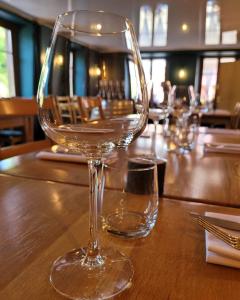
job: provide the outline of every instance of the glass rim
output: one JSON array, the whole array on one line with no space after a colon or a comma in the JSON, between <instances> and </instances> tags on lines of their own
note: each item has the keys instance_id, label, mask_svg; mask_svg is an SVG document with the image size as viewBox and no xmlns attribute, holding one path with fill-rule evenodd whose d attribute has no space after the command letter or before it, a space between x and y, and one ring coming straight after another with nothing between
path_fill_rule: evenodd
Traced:
<instances>
[{"instance_id":1,"label":"glass rim","mask_svg":"<svg viewBox=\"0 0 240 300\"><path fill-rule=\"evenodd\" d=\"M78 33L83 33L91 35L102 36L109 35L122 34L129 31L131 29L128 27L133 27L132 22L126 17L119 14L114 13L102 10L80 10L76 9L76 10L67 11L62 13L57 16L55 24L57 24L57 23L70 31L72 31ZM73 28L65 26L63 21L66 16L74 15L76 13L82 13L87 14L85 13L100 15L100 14L104 14L105 16L109 16L116 17L123 22L124 26L122 26L124 30L114 31L110 31L110 30L105 32L101 32L82 30L77 30Z\"/></svg>"},{"instance_id":2,"label":"glass rim","mask_svg":"<svg viewBox=\"0 0 240 300\"><path fill-rule=\"evenodd\" d=\"M138 172L142 171L153 170L157 167L157 163L155 159L151 158L147 158L143 156L127 156L127 162L131 161L132 158L133 162L135 161L133 160L141 159L141 161L145 161L150 163L148 164L152 164L151 165L144 167L143 166L139 167L132 168L128 169L126 168L128 172ZM112 165L110 163L108 164L107 162L103 162L103 165L104 169L114 170L118 171L122 169L121 167ZM140 161L139 163L141 163Z\"/></svg>"}]
</instances>

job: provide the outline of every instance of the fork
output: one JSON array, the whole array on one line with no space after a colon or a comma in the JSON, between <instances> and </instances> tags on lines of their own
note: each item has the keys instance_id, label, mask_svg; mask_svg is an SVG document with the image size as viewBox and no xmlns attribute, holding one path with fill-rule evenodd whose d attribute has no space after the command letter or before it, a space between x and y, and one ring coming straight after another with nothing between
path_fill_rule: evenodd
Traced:
<instances>
[{"instance_id":1,"label":"fork","mask_svg":"<svg viewBox=\"0 0 240 300\"><path fill-rule=\"evenodd\" d=\"M206 230L211 233L218 238L222 240L229 245L234 248L238 250L240 250L240 237L230 234L220 229L214 225L204 219L200 216L194 219L196 220L198 224Z\"/></svg>"}]
</instances>

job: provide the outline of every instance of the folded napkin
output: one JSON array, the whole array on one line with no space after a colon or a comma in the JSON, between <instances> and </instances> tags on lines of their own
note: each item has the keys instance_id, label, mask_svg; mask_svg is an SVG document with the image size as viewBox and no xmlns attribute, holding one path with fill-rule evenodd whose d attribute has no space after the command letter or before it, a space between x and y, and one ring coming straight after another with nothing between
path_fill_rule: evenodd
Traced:
<instances>
[{"instance_id":1,"label":"folded napkin","mask_svg":"<svg viewBox=\"0 0 240 300\"><path fill-rule=\"evenodd\" d=\"M234 129L228 129L214 128L200 127L198 130L199 133L212 134L221 134L225 135L223 134L230 135L239 135L240 137L240 130Z\"/></svg>"},{"instance_id":2,"label":"folded napkin","mask_svg":"<svg viewBox=\"0 0 240 300\"><path fill-rule=\"evenodd\" d=\"M226 143L219 143L213 142L215 143L205 143L204 146L204 150L205 152L222 153L229 153L236 154L240 153L240 144Z\"/></svg>"},{"instance_id":3,"label":"folded napkin","mask_svg":"<svg viewBox=\"0 0 240 300\"><path fill-rule=\"evenodd\" d=\"M216 237L212 234L206 231L205 230L206 252L206 261L209 263L217 264L236 268L240 268L240 250L235 249ZM206 212L205 215L222 219L239 222L240 224L240 216L225 214ZM232 234L236 236L240 236L240 232L226 229L221 227L220 229Z\"/></svg>"},{"instance_id":4,"label":"folded napkin","mask_svg":"<svg viewBox=\"0 0 240 300\"><path fill-rule=\"evenodd\" d=\"M52 146L53 151L51 150L45 150L38 152L36 156L38 159L49 160L59 161L66 162L83 163L87 163L87 158L83 154L73 153L68 153L65 147L59 146L53 145L55 146ZM109 157L105 158L103 158L103 161L108 161L106 162L110 163L114 162L117 158L117 157L116 153L112 153ZM58 150L56 149L60 149L59 152L55 152Z\"/></svg>"},{"instance_id":5,"label":"folded napkin","mask_svg":"<svg viewBox=\"0 0 240 300\"><path fill-rule=\"evenodd\" d=\"M85 156L78 154L60 153L55 153L51 151L44 150L39 152L38 152L36 156L37 158L45 160L51 160L68 162L85 163L87 163L87 160Z\"/></svg>"}]
</instances>

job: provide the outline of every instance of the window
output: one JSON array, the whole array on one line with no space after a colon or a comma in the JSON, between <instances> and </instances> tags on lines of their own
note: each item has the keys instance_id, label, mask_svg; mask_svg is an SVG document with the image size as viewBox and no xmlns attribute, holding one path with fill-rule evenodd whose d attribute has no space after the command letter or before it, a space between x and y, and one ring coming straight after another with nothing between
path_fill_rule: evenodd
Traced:
<instances>
[{"instance_id":1,"label":"window","mask_svg":"<svg viewBox=\"0 0 240 300\"><path fill-rule=\"evenodd\" d=\"M235 62L237 58L233 57L224 57L218 58L220 57L215 57L213 58L204 58L203 61L202 75L201 86L201 93L200 91L201 102L210 101L214 101L216 92L216 88L218 71L219 64L226 63Z\"/></svg>"},{"instance_id":2,"label":"window","mask_svg":"<svg viewBox=\"0 0 240 300\"><path fill-rule=\"evenodd\" d=\"M151 7L147 5L143 5L145 6L141 6L140 11L139 33L139 42L140 46L151 46L152 42L152 37L153 19L153 15Z\"/></svg>"},{"instance_id":3,"label":"window","mask_svg":"<svg viewBox=\"0 0 240 300\"><path fill-rule=\"evenodd\" d=\"M156 105L162 102L163 100L163 90L161 86L161 82L165 81L166 65L166 59L161 58L157 59L158 58L154 59L144 59L142 60L143 64L143 66L148 87L149 99L153 101Z\"/></svg>"},{"instance_id":4,"label":"window","mask_svg":"<svg viewBox=\"0 0 240 300\"><path fill-rule=\"evenodd\" d=\"M70 51L69 56L69 93L72 98L73 96L73 88L74 90L73 85L73 60L74 56L72 51Z\"/></svg>"},{"instance_id":5,"label":"window","mask_svg":"<svg viewBox=\"0 0 240 300\"><path fill-rule=\"evenodd\" d=\"M224 63L235 62L236 60L236 58L232 57L224 57L220 58L220 63Z\"/></svg>"},{"instance_id":6,"label":"window","mask_svg":"<svg viewBox=\"0 0 240 300\"><path fill-rule=\"evenodd\" d=\"M213 101L215 97L216 89L218 66L219 59L217 58L204 58L203 61L202 79L201 82L201 92L200 96L201 98L201 102L209 101Z\"/></svg>"},{"instance_id":7,"label":"window","mask_svg":"<svg viewBox=\"0 0 240 300\"><path fill-rule=\"evenodd\" d=\"M207 1L206 12L206 18L205 37L205 44L212 45L221 43L220 42L220 7L217 2L216 0L209 0Z\"/></svg>"},{"instance_id":8,"label":"window","mask_svg":"<svg viewBox=\"0 0 240 300\"><path fill-rule=\"evenodd\" d=\"M226 31L222 32L222 44L237 44L238 41L237 36L238 33L237 30L233 30L231 31Z\"/></svg>"},{"instance_id":9,"label":"window","mask_svg":"<svg viewBox=\"0 0 240 300\"><path fill-rule=\"evenodd\" d=\"M151 60L149 59L143 59L142 62L143 67L145 75L145 77L147 85L148 85L151 79Z\"/></svg>"},{"instance_id":10,"label":"window","mask_svg":"<svg viewBox=\"0 0 240 300\"><path fill-rule=\"evenodd\" d=\"M167 38L168 18L168 5L166 4L158 4L155 10L154 21L154 30L153 45L156 46L166 46L167 42Z\"/></svg>"},{"instance_id":11,"label":"window","mask_svg":"<svg viewBox=\"0 0 240 300\"><path fill-rule=\"evenodd\" d=\"M139 90L137 84L139 82L138 79L138 72L136 70L136 66L132 60L129 60L129 67L130 79L131 95L131 99L137 100L138 98L138 92Z\"/></svg>"},{"instance_id":12,"label":"window","mask_svg":"<svg viewBox=\"0 0 240 300\"><path fill-rule=\"evenodd\" d=\"M141 6L140 11L139 34L139 45L143 47L158 46L167 46L167 40L168 18L168 4L162 4L162 3L157 5L154 14L154 25L153 22L153 11L150 5L145 5Z\"/></svg>"},{"instance_id":13,"label":"window","mask_svg":"<svg viewBox=\"0 0 240 300\"><path fill-rule=\"evenodd\" d=\"M5 28L0 26L0 97L10 97L15 96L15 84L14 77L13 58L13 54L12 39L11 30Z\"/></svg>"}]
</instances>

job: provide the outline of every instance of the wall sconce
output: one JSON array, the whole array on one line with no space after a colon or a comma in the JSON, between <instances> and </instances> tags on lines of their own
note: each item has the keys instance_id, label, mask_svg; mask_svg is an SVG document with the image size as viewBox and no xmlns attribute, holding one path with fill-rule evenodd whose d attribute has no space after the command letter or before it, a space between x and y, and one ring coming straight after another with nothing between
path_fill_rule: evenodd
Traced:
<instances>
[{"instance_id":1,"label":"wall sconce","mask_svg":"<svg viewBox=\"0 0 240 300\"><path fill-rule=\"evenodd\" d=\"M89 70L89 75L92 77L96 77L101 75L101 71L99 67L95 65L96 66L91 67Z\"/></svg>"},{"instance_id":2,"label":"wall sconce","mask_svg":"<svg viewBox=\"0 0 240 300\"><path fill-rule=\"evenodd\" d=\"M183 23L181 26L181 28L182 32L186 33L189 32L189 25L187 23Z\"/></svg>"},{"instance_id":3,"label":"wall sconce","mask_svg":"<svg viewBox=\"0 0 240 300\"><path fill-rule=\"evenodd\" d=\"M54 64L55 66L59 66L63 65L64 61L64 59L63 55L59 54L60 55L56 55L56 57L54 59Z\"/></svg>"},{"instance_id":4,"label":"wall sconce","mask_svg":"<svg viewBox=\"0 0 240 300\"><path fill-rule=\"evenodd\" d=\"M103 67L102 65L103 73L103 79L106 79L107 75L106 77L106 65L104 61L103 63Z\"/></svg>"},{"instance_id":5,"label":"wall sconce","mask_svg":"<svg viewBox=\"0 0 240 300\"><path fill-rule=\"evenodd\" d=\"M91 24L90 28L92 29L90 30L96 31L100 31L102 28L102 24L98 23L99 24Z\"/></svg>"},{"instance_id":6,"label":"wall sconce","mask_svg":"<svg viewBox=\"0 0 240 300\"><path fill-rule=\"evenodd\" d=\"M186 70L184 69L180 69L178 72L178 77L180 80L184 80L187 79L187 75L188 75Z\"/></svg>"}]
</instances>

